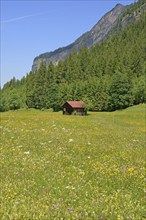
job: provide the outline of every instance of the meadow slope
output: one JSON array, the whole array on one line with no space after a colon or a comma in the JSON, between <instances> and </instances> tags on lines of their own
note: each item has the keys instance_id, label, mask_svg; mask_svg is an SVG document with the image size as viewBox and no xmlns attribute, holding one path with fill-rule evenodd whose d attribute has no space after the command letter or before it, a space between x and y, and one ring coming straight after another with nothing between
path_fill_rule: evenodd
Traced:
<instances>
[{"instance_id":1,"label":"meadow slope","mask_svg":"<svg viewBox=\"0 0 146 220\"><path fill-rule=\"evenodd\" d=\"M145 199L144 189L146 177L144 177L145 171L145 104L140 105L131 107L122 111L96 113L92 112L87 116L83 117L79 116L64 116L61 112L55 113L47 111L31 110L26 110L12 111L1 113L1 181L1 210L0 219L5 220L19 220L27 219L31 220L66 219L95 219L104 220L108 219L117 220L141 220L146 218L144 209Z\"/></svg>"}]
</instances>

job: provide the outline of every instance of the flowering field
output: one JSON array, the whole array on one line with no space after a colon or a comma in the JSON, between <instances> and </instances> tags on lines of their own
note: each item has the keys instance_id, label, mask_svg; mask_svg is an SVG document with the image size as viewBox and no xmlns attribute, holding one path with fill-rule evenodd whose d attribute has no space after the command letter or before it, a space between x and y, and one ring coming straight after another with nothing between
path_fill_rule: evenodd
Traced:
<instances>
[{"instance_id":1,"label":"flowering field","mask_svg":"<svg viewBox=\"0 0 146 220\"><path fill-rule=\"evenodd\" d=\"M108 219L113 220L144 220L146 216L144 205L145 203L145 167L145 105L138 105L122 111L113 112L91 113L87 116L63 116L61 112L57 113L53 113L48 111L24 110L6 112L1 114L1 135L2 139L1 144L1 208L0 219L5 220L20 220L27 219L31 220L77 219L83 220L94 219L104 220Z\"/></svg>"}]
</instances>

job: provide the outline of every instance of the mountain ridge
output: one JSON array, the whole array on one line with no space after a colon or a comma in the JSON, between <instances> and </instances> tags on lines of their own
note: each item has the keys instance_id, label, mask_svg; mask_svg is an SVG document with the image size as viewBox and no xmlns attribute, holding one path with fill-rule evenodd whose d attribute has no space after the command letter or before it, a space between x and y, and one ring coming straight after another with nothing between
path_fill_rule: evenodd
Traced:
<instances>
[{"instance_id":1,"label":"mountain ridge","mask_svg":"<svg viewBox=\"0 0 146 220\"><path fill-rule=\"evenodd\" d=\"M89 48L93 46L94 44L102 42L107 36L110 31L112 30L115 25L115 22L119 16L119 15L125 11L126 7L121 4L117 4L117 5L103 16L102 17L91 29L91 30L86 32L83 34L72 43L64 47L56 49L56 50L49 52L48 52L41 54L34 59L32 67L32 71L34 72L38 70L42 61L45 61L48 65L51 61L52 62L55 64L57 64L59 60L63 60L74 50L79 51L81 47L85 47Z\"/></svg>"},{"instance_id":2,"label":"mountain ridge","mask_svg":"<svg viewBox=\"0 0 146 220\"><path fill-rule=\"evenodd\" d=\"M46 62L47 65L51 62L56 65L60 60L65 60L74 50L78 52L82 47L85 47L90 48L96 44L100 44L101 43L109 37L113 32L116 33L121 30L126 26L131 23L132 23L139 18L142 12L142 11L146 10L146 4L144 0L140 0L139 3L133 3L129 5L123 6L122 4L118 4L112 9L108 12L92 27L90 31L88 31L83 34L72 43L64 47L56 49L56 50L49 52L48 52L41 54L34 59L32 67L32 71L35 72L39 69L40 66L43 61ZM133 6L132 14L130 11ZM140 8L138 4L142 4Z\"/></svg>"},{"instance_id":3,"label":"mountain ridge","mask_svg":"<svg viewBox=\"0 0 146 220\"><path fill-rule=\"evenodd\" d=\"M42 61L40 68L35 72L30 71L27 75L20 80L14 78L5 84L2 90L0 90L1 94L0 111L15 110L21 108L52 109L56 111L60 110L62 105L68 100L83 100L87 105L88 110L95 111L112 111L126 108L130 106L145 102L146 98L145 80L146 56L146 39L145 35L146 31L146 4L145 0L139 0L139 1L130 6L120 15L116 21L115 26L111 31L109 37L100 43L95 45L89 49L84 47L78 52L74 51L64 60L55 65L51 63L48 64ZM61 53L65 48L60 48L57 50Z\"/></svg>"}]
</instances>

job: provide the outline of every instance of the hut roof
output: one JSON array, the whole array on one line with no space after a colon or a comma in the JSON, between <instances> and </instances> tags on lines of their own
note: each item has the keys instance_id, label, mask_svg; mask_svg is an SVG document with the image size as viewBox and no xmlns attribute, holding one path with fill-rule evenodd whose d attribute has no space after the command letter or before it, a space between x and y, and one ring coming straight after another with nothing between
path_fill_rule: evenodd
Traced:
<instances>
[{"instance_id":1,"label":"hut roof","mask_svg":"<svg viewBox=\"0 0 146 220\"><path fill-rule=\"evenodd\" d=\"M73 108L85 108L85 103L82 101L69 101L65 102L67 103Z\"/></svg>"}]
</instances>

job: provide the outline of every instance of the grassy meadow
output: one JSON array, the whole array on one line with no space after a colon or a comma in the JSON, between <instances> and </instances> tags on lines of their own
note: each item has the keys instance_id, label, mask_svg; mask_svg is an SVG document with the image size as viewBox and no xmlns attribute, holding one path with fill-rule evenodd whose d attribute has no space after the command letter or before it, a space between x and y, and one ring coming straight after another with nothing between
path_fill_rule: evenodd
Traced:
<instances>
[{"instance_id":1,"label":"grassy meadow","mask_svg":"<svg viewBox=\"0 0 146 220\"><path fill-rule=\"evenodd\" d=\"M64 220L75 219L86 220L90 219L101 220L144 220L146 216L145 207L145 172L145 109L146 105L143 104L120 111L112 112L90 112L88 116L68 116L62 115L62 112L55 113L50 111L26 110L12 111L1 113L1 207L0 220L21 220L25 219L30 220L49 220L60 219Z\"/></svg>"}]
</instances>

